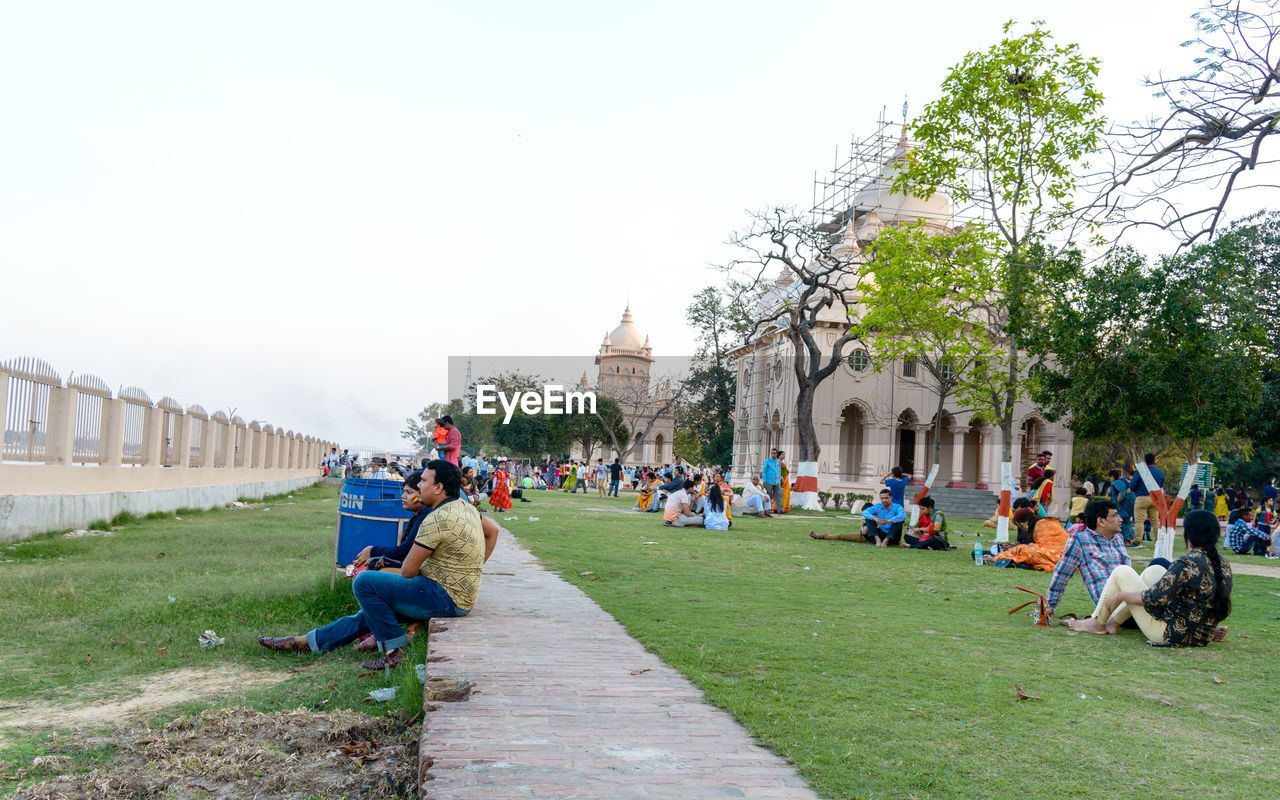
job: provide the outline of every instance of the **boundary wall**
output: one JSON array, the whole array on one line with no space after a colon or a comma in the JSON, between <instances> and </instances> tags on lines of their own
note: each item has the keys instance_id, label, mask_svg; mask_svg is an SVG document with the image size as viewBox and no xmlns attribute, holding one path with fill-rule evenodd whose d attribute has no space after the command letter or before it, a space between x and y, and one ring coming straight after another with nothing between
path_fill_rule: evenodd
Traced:
<instances>
[{"instance_id":1,"label":"boundary wall","mask_svg":"<svg viewBox=\"0 0 1280 800\"><path fill-rule=\"evenodd\" d=\"M64 382L48 363L32 357L0 362L0 542L48 531L82 527L125 511L140 514L186 507L208 509L245 497L255 498L308 486L321 478L321 461L337 443L218 412L211 415L198 405L184 406L169 396L155 402L139 387L124 387L114 394L100 377L78 373Z\"/></svg>"}]
</instances>

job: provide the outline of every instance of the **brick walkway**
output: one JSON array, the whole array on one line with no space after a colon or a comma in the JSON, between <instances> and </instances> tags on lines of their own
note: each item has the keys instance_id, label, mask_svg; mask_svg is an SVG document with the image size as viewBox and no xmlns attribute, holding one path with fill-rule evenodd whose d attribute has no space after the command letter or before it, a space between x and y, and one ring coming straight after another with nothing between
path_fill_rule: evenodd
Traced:
<instances>
[{"instance_id":1,"label":"brick walkway","mask_svg":"<svg viewBox=\"0 0 1280 800\"><path fill-rule=\"evenodd\" d=\"M443 703L425 717L421 748L424 763L434 758L422 786L422 797L439 799L572 798L817 798L785 761L759 746L727 714L702 702L701 691L630 637L622 627L578 589L546 570L504 530L487 565L478 607L461 620L442 620L449 629L431 635L430 656L428 671L432 683L458 678L475 684L469 700Z\"/></svg>"}]
</instances>

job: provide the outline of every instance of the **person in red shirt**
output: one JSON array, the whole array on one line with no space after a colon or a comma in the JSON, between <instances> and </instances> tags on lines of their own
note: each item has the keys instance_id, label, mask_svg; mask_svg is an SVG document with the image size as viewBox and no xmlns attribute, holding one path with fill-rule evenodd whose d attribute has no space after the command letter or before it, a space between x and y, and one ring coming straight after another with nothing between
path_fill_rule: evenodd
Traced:
<instances>
[{"instance_id":1,"label":"person in red shirt","mask_svg":"<svg viewBox=\"0 0 1280 800\"><path fill-rule=\"evenodd\" d=\"M443 445L437 444L437 449L441 458L457 466L459 463L461 447L461 434L455 425L450 415L446 415L437 419L437 425L445 429L445 439Z\"/></svg>"},{"instance_id":2,"label":"person in red shirt","mask_svg":"<svg viewBox=\"0 0 1280 800\"><path fill-rule=\"evenodd\" d=\"M1029 488L1033 486L1037 480L1043 477L1051 456L1050 451L1043 451L1037 455L1035 463L1027 469L1027 479L1026 486Z\"/></svg>"}]
</instances>

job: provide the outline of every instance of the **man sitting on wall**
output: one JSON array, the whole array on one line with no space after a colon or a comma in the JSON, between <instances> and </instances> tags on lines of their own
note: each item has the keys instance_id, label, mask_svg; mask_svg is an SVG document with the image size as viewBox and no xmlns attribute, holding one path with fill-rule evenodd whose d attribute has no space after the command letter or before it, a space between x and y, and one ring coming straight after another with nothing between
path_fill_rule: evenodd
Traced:
<instances>
[{"instance_id":1,"label":"man sitting on wall","mask_svg":"<svg viewBox=\"0 0 1280 800\"><path fill-rule=\"evenodd\" d=\"M419 483L418 496L432 510L421 523L415 540L399 572L364 571L355 577L352 588L361 610L300 636L259 637L259 644L271 650L326 652L372 633L383 657L361 664L364 669L392 668L402 663L404 646L410 641L399 623L399 618L418 620L466 615L474 605L480 588L482 568L496 544L497 527L483 527L479 511L460 498L461 471L448 461L438 459L430 462Z\"/></svg>"},{"instance_id":2,"label":"man sitting on wall","mask_svg":"<svg viewBox=\"0 0 1280 800\"><path fill-rule=\"evenodd\" d=\"M744 487L742 497L748 510L746 513L756 516L771 517L769 509L769 499L764 489L759 475L752 475L750 484Z\"/></svg>"}]
</instances>

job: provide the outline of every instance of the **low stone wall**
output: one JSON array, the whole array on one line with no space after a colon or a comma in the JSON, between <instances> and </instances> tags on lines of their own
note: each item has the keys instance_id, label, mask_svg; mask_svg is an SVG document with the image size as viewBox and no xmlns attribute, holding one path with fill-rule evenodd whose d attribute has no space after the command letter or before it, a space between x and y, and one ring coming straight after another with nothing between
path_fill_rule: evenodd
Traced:
<instances>
[{"instance_id":1,"label":"low stone wall","mask_svg":"<svg viewBox=\"0 0 1280 800\"><path fill-rule=\"evenodd\" d=\"M109 520L124 510L141 516L156 511L173 511L179 508L209 509L226 505L241 497L260 498L266 495L287 492L314 484L318 477L313 470L280 470L271 475L237 470L235 477L264 479L213 485L75 493L75 484L66 486L73 492L61 494L0 494L0 541L13 541L44 532L84 527L97 520ZM76 472L92 473L94 468L84 468Z\"/></svg>"}]
</instances>

